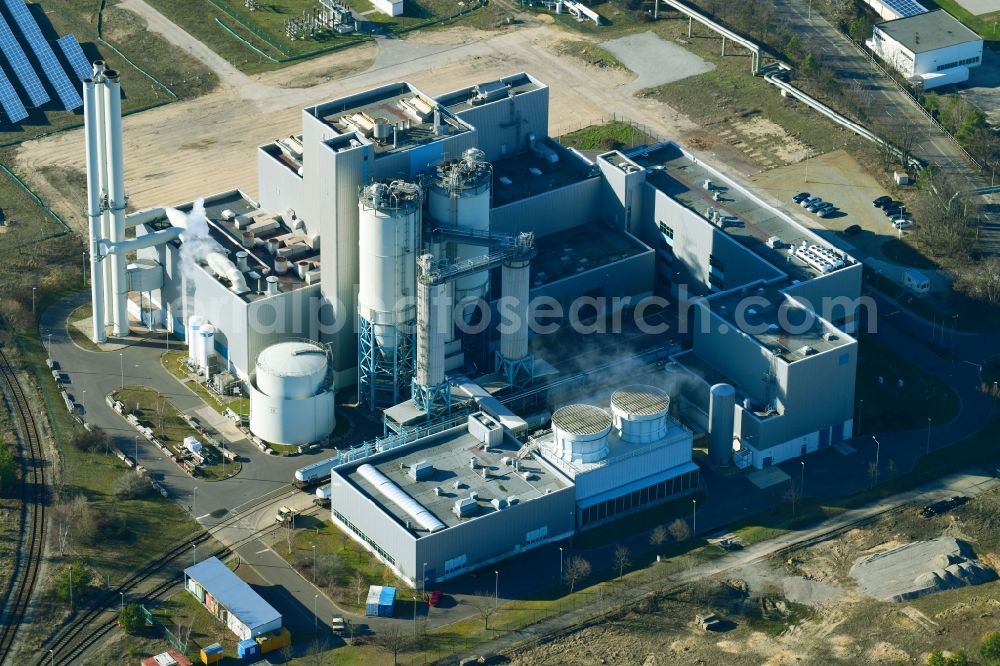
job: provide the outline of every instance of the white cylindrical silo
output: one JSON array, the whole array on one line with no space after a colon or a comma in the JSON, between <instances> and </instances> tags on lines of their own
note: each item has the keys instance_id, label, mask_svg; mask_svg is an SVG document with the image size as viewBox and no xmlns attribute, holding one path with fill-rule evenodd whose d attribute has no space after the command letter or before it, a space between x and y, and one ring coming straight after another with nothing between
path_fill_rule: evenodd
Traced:
<instances>
[{"instance_id":1,"label":"white cylindrical silo","mask_svg":"<svg viewBox=\"0 0 1000 666\"><path fill-rule=\"evenodd\" d=\"M471 148L464 152L461 159L442 164L428 196L428 211L433 220L444 225L486 235L490 229L492 170L482 150ZM455 301L457 305L466 299L487 298L489 289L489 271L484 271L458 279L455 283ZM457 243L454 247L454 253L446 258L455 261L468 260L488 253L488 249L480 245ZM475 308L467 304L463 309L467 320Z\"/></svg>"},{"instance_id":2,"label":"white cylindrical silo","mask_svg":"<svg viewBox=\"0 0 1000 666\"><path fill-rule=\"evenodd\" d=\"M604 459L608 453L608 438L612 425L612 418L605 410L593 405L574 404L562 407L553 414L551 422L556 444L557 455L564 460L570 462L590 463Z\"/></svg>"},{"instance_id":3,"label":"white cylindrical silo","mask_svg":"<svg viewBox=\"0 0 1000 666\"><path fill-rule=\"evenodd\" d=\"M267 348L258 356L250 386L250 428L255 435L268 442L284 444L301 445L320 440L328 436L335 426L335 410L334 387L329 380L327 350L319 344L305 340L280 342Z\"/></svg>"},{"instance_id":4,"label":"white cylindrical silo","mask_svg":"<svg viewBox=\"0 0 1000 666\"><path fill-rule=\"evenodd\" d=\"M631 385L615 391L611 399L611 408L615 427L622 440L629 443L638 444L652 443L660 440L667 435L668 423L667 417L670 403L669 396L659 388L643 385Z\"/></svg>"},{"instance_id":5,"label":"white cylindrical silo","mask_svg":"<svg viewBox=\"0 0 1000 666\"><path fill-rule=\"evenodd\" d=\"M203 371L207 377L211 357L215 355L215 345L214 341L215 331L215 327L210 324L202 324L198 334L200 339L198 345L198 365Z\"/></svg>"},{"instance_id":6,"label":"white cylindrical silo","mask_svg":"<svg viewBox=\"0 0 1000 666\"><path fill-rule=\"evenodd\" d=\"M257 387L266 394L292 399L297 399L315 395L321 388L326 380L328 359L326 350L320 345L305 341L280 342L270 346L259 354L255 367Z\"/></svg>"},{"instance_id":7,"label":"white cylindrical silo","mask_svg":"<svg viewBox=\"0 0 1000 666\"><path fill-rule=\"evenodd\" d=\"M431 284L419 283L418 287L416 353L414 378L417 384L427 387L440 386L445 380L445 343L451 328L453 307L447 284ZM422 272L427 273L432 263L431 255L424 255L420 258Z\"/></svg>"},{"instance_id":8,"label":"white cylindrical silo","mask_svg":"<svg viewBox=\"0 0 1000 666\"><path fill-rule=\"evenodd\" d=\"M204 318L197 315L192 315L188 320L187 337L189 360L192 364L197 364L199 356L198 353L198 346L200 342L200 328L205 322Z\"/></svg>"},{"instance_id":9,"label":"white cylindrical silo","mask_svg":"<svg viewBox=\"0 0 1000 666\"><path fill-rule=\"evenodd\" d=\"M528 310L530 291L530 264L528 260L519 261L512 260L503 263L501 271L502 299L502 320L500 326L500 346L501 356L506 360L517 361L527 357L529 350Z\"/></svg>"},{"instance_id":10,"label":"white cylindrical silo","mask_svg":"<svg viewBox=\"0 0 1000 666\"><path fill-rule=\"evenodd\" d=\"M414 184L395 180L391 184L375 183L364 188L359 198L359 278L358 311L360 317L372 323L376 343L383 352L391 353L397 345L396 324L411 321L415 318L416 262L419 240L421 206L419 188Z\"/></svg>"},{"instance_id":11,"label":"white cylindrical silo","mask_svg":"<svg viewBox=\"0 0 1000 666\"><path fill-rule=\"evenodd\" d=\"M736 394L732 385L721 383L712 386L710 390L709 413L709 434L708 457L710 463L717 466L722 466L728 464L732 455L733 447L734 425Z\"/></svg>"}]
</instances>

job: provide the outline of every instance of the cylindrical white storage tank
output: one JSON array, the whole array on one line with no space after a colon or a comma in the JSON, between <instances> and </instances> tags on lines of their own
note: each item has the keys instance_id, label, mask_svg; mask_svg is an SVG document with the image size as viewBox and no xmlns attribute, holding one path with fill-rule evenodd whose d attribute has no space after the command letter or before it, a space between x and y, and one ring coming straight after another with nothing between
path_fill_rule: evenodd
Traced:
<instances>
[{"instance_id":1,"label":"cylindrical white storage tank","mask_svg":"<svg viewBox=\"0 0 1000 666\"><path fill-rule=\"evenodd\" d=\"M605 410L593 405L573 404L558 409L552 416L552 427L555 437L557 453L563 460L584 463L594 462L604 459L608 452L608 438L612 425L612 418Z\"/></svg>"},{"instance_id":2,"label":"cylindrical white storage tank","mask_svg":"<svg viewBox=\"0 0 1000 666\"><path fill-rule=\"evenodd\" d=\"M395 324L414 320L415 315L416 259L418 250L421 208L419 188L414 184L396 180L392 184L374 183L364 188L359 198L359 280L358 311L360 316L373 324L375 341L382 350L391 351L397 344Z\"/></svg>"},{"instance_id":3,"label":"cylindrical white storage tank","mask_svg":"<svg viewBox=\"0 0 1000 666\"><path fill-rule=\"evenodd\" d=\"M488 233L490 229L492 170L482 150L471 148L464 152L462 159L445 163L439 167L437 177L428 195L428 214L437 222L468 231ZM455 304L459 304L464 299L487 298L489 287L489 271L484 271L458 279L455 283ZM447 258L457 261L474 258L489 253L483 246L459 243L455 245L455 254ZM467 319L474 309L471 305L463 308Z\"/></svg>"},{"instance_id":4,"label":"cylindrical white storage tank","mask_svg":"<svg viewBox=\"0 0 1000 666\"><path fill-rule=\"evenodd\" d=\"M615 428L623 441L636 444L654 443L666 436L668 428L667 418L670 402L669 396L663 391L655 387L643 385L631 385L615 391L611 399L611 407Z\"/></svg>"},{"instance_id":5,"label":"cylindrical white storage tank","mask_svg":"<svg viewBox=\"0 0 1000 666\"><path fill-rule=\"evenodd\" d=\"M722 466L728 464L732 455L733 447L734 425L736 394L732 385L721 383L712 386L710 390L709 413L709 434L708 457L710 463L717 466Z\"/></svg>"},{"instance_id":6,"label":"cylindrical white storage tank","mask_svg":"<svg viewBox=\"0 0 1000 666\"><path fill-rule=\"evenodd\" d=\"M334 387L328 380L328 357L325 347L309 341L286 341L267 347L258 357L250 387L250 429L257 436L270 443L300 445L317 441L328 436L335 426L335 410Z\"/></svg>"},{"instance_id":7,"label":"cylindrical white storage tank","mask_svg":"<svg viewBox=\"0 0 1000 666\"><path fill-rule=\"evenodd\" d=\"M206 376L208 376L208 369L210 366L210 360L215 354L215 344L214 340L215 332L215 327L210 324L205 324L200 327L199 334L200 339L198 345L198 351L199 355L198 362L199 367L204 370Z\"/></svg>"},{"instance_id":8,"label":"cylindrical white storage tank","mask_svg":"<svg viewBox=\"0 0 1000 666\"><path fill-rule=\"evenodd\" d=\"M440 386L445 380L445 345L452 322L452 301L448 298L449 290L447 284L434 285L418 284L417 330L416 343L415 379L418 384L428 387ZM420 260L427 266L430 262L430 255L423 255Z\"/></svg>"},{"instance_id":9,"label":"cylindrical white storage tank","mask_svg":"<svg viewBox=\"0 0 1000 666\"><path fill-rule=\"evenodd\" d=\"M187 340L189 351L189 361L192 363L197 363L199 358L198 349L200 342L200 328L206 321L202 316L194 315L188 318Z\"/></svg>"},{"instance_id":10,"label":"cylindrical white storage tank","mask_svg":"<svg viewBox=\"0 0 1000 666\"><path fill-rule=\"evenodd\" d=\"M299 399L311 396L319 392L327 378L328 359L326 350L320 345L306 341L292 341L277 343L268 347L259 354L255 368L255 382L259 390L271 396L289 399Z\"/></svg>"},{"instance_id":11,"label":"cylindrical white storage tank","mask_svg":"<svg viewBox=\"0 0 1000 666\"><path fill-rule=\"evenodd\" d=\"M528 308L530 295L530 261L505 261L501 270L503 315L500 327L500 346L501 356L505 359L514 361L523 359L528 355L529 345Z\"/></svg>"}]
</instances>

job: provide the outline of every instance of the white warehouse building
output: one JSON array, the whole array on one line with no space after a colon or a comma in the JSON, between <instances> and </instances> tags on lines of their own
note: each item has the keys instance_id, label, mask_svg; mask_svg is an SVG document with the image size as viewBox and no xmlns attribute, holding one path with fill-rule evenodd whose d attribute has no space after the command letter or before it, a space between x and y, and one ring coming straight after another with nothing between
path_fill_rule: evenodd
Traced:
<instances>
[{"instance_id":1,"label":"white warehouse building","mask_svg":"<svg viewBox=\"0 0 1000 666\"><path fill-rule=\"evenodd\" d=\"M937 10L887 21L874 26L872 38L865 43L874 53L913 83L919 84L926 90L950 84L961 83L968 80L970 68L981 65L983 52L983 38L945 11Z\"/></svg>"}]
</instances>

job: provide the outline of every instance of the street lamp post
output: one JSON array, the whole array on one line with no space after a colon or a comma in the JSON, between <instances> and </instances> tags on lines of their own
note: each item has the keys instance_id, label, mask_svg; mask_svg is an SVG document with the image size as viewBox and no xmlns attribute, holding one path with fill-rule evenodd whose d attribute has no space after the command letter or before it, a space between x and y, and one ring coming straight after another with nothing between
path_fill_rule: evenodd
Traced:
<instances>
[{"instance_id":1,"label":"street lamp post","mask_svg":"<svg viewBox=\"0 0 1000 666\"><path fill-rule=\"evenodd\" d=\"M50 662L51 666L54 666L54 651L53 649L49 649L50 658Z\"/></svg>"},{"instance_id":2,"label":"street lamp post","mask_svg":"<svg viewBox=\"0 0 1000 666\"><path fill-rule=\"evenodd\" d=\"M562 581L563 577L563 563L564 559L563 554L563 548L559 546L560 558L560 581Z\"/></svg>"},{"instance_id":3,"label":"street lamp post","mask_svg":"<svg viewBox=\"0 0 1000 666\"><path fill-rule=\"evenodd\" d=\"M313 582L315 586L317 577L316 571L317 573L317 562L316 555L317 553L316 548L316 544L313 544L312 547L314 557L313 575Z\"/></svg>"},{"instance_id":4,"label":"street lamp post","mask_svg":"<svg viewBox=\"0 0 1000 666\"><path fill-rule=\"evenodd\" d=\"M499 578L499 574L498 570L495 570L495 608L499 607L498 606L498 592Z\"/></svg>"},{"instance_id":5,"label":"street lamp post","mask_svg":"<svg viewBox=\"0 0 1000 666\"><path fill-rule=\"evenodd\" d=\"M36 310L36 287L32 287L32 314L34 317Z\"/></svg>"},{"instance_id":6,"label":"street lamp post","mask_svg":"<svg viewBox=\"0 0 1000 666\"><path fill-rule=\"evenodd\" d=\"M804 479L805 461L801 461L800 487L800 496L804 496Z\"/></svg>"},{"instance_id":7,"label":"street lamp post","mask_svg":"<svg viewBox=\"0 0 1000 666\"><path fill-rule=\"evenodd\" d=\"M193 566L196 565L196 552L197 544L192 544L193 553L192 558L193 556Z\"/></svg>"},{"instance_id":8,"label":"street lamp post","mask_svg":"<svg viewBox=\"0 0 1000 666\"><path fill-rule=\"evenodd\" d=\"M426 562L423 562L422 565L421 588L422 595L426 595Z\"/></svg>"},{"instance_id":9,"label":"street lamp post","mask_svg":"<svg viewBox=\"0 0 1000 666\"><path fill-rule=\"evenodd\" d=\"M880 443L874 435L871 437L876 444L876 456L875 460L876 474L878 471L880 466L879 462L880 452Z\"/></svg>"},{"instance_id":10,"label":"street lamp post","mask_svg":"<svg viewBox=\"0 0 1000 666\"><path fill-rule=\"evenodd\" d=\"M197 489L196 485L193 489L193 495L192 512L197 521L196 503L197 497Z\"/></svg>"},{"instance_id":11,"label":"street lamp post","mask_svg":"<svg viewBox=\"0 0 1000 666\"><path fill-rule=\"evenodd\" d=\"M927 422L927 427L926 450L926 454L929 455L930 445L930 435L932 418L928 415Z\"/></svg>"},{"instance_id":12,"label":"street lamp post","mask_svg":"<svg viewBox=\"0 0 1000 666\"><path fill-rule=\"evenodd\" d=\"M863 407L864 401L862 397L859 401L858 424L857 431L859 435L861 433L863 414Z\"/></svg>"},{"instance_id":13,"label":"street lamp post","mask_svg":"<svg viewBox=\"0 0 1000 666\"><path fill-rule=\"evenodd\" d=\"M314 632L318 632L318 614L317 610L318 600L318 593L314 595Z\"/></svg>"},{"instance_id":14,"label":"street lamp post","mask_svg":"<svg viewBox=\"0 0 1000 666\"><path fill-rule=\"evenodd\" d=\"M50 359L51 357L51 342L52 334L48 332L47 337L47 355Z\"/></svg>"},{"instance_id":15,"label":"street lamp post","mask_svg":"<svg viewBox=\"0 0 1000 666\"><path fill-rule=\"evenodd\" d=\"M123 354L121 351L119 354L120 358L121 378L121 388L123 391L125 387L124 376L124 361Z\"/></svg>"},{"instance_id":16,"label":"street lamp post","mask_svg":"<svg viewBox=\"0 0 1000 666\"><path fill-rule=\"evenodd\" d=\"M134 438L135 452L135 464L138 469L139 462L138 457L138 440L139 438L137 434Z\"/></svg>"},{"instance_id":17,"label":"street lamp post","mask_svg":"<svg viewBox=\"0 0 1000 666\"><path fill-rule=\"evenodd\" d=\"M124 606L124 592L120 591L120 596L121 598L120 609L123 614Z\"/></svg>"},{"instance_id":18,"label":"street lamp post","mask_svg":"<svg viewBox=\"0 0 1000 666\"><path fill-rule=\"evenodd\" d=\"M692 533L692 537L695 537L697 533L697 521L696 523L697 517L696 511L697 505L697 499L692 499L693 507L693 512Z\"/></svg>"}]
</instances>

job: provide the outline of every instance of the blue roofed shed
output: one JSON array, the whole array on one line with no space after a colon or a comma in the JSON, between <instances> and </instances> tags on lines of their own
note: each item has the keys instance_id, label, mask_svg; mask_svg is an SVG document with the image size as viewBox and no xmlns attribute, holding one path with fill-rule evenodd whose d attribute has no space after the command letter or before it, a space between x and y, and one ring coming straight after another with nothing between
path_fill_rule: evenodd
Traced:
<instances>
[{"instance_id":1,"label":"blue roofed shed","mask_svg":"<svg viewBox=\"0 0 1000 666\"><path fill-rule=\"evenodd\" d=\"M198 599L210 613L222 622L240 639L251 639L265 633L281 629L283 616L216 557L212 557L184 570L186 589Z\"/></svg>"}]
</instances>

